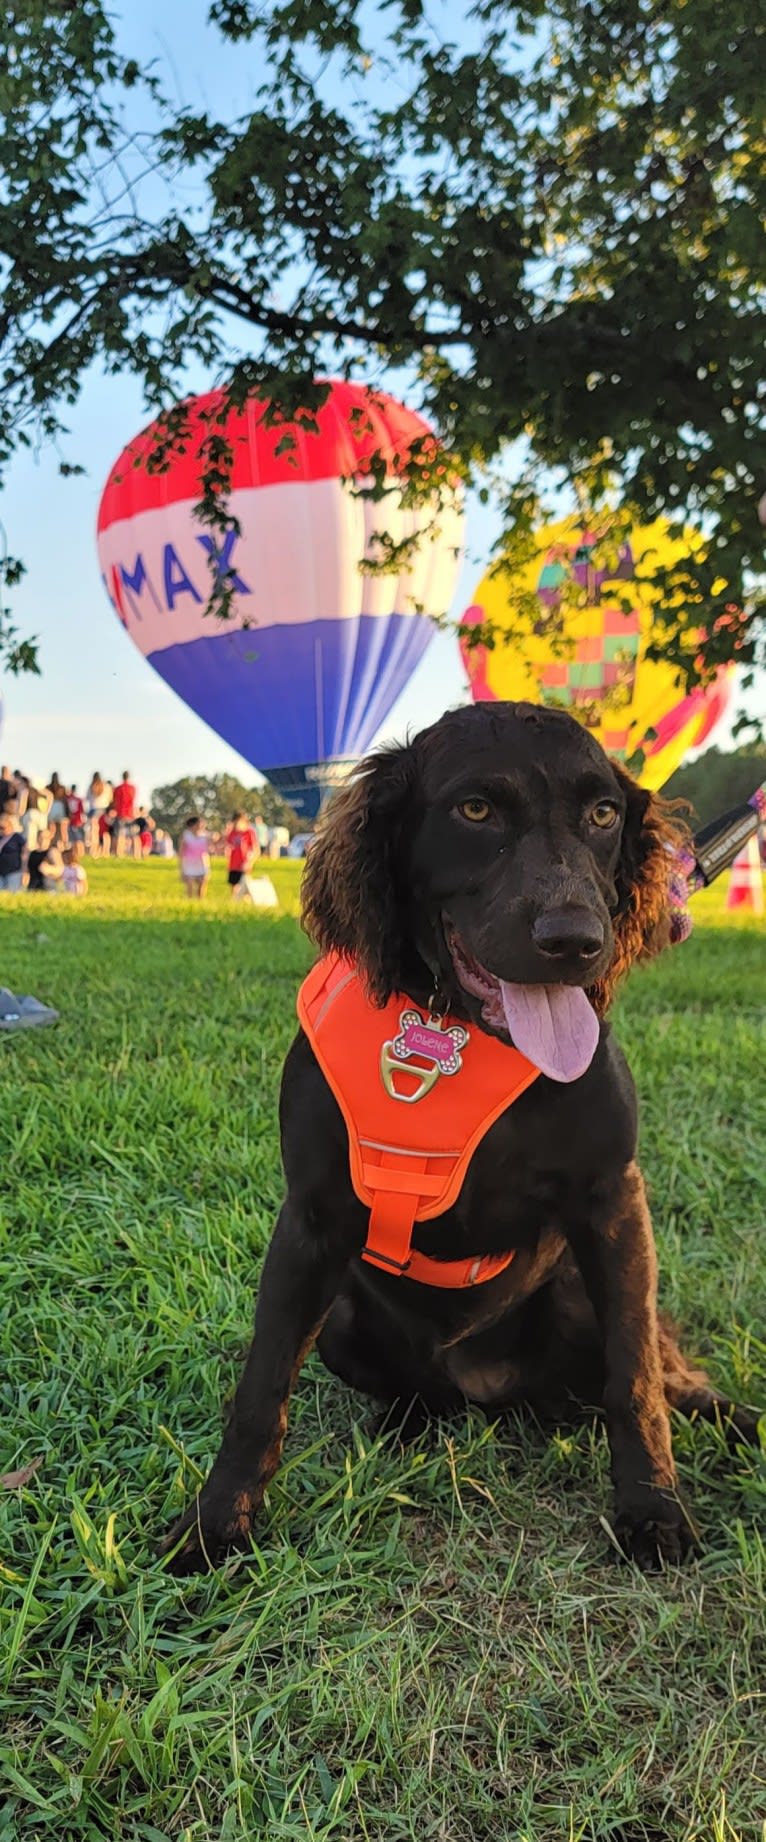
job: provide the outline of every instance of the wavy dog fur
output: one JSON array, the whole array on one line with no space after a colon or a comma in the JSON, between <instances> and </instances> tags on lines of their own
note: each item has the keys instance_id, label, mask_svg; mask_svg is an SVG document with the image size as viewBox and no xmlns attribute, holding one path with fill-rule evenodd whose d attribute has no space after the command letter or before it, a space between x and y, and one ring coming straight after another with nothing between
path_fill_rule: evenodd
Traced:
<instances>
[{"instance_id":1,"label":"wavy dog fur","mask_svg":"<svg viewBox=\"0 0 766 1842\"><path fill-rule=\"evenodd\" d=\"M414 802L430 731L413 744L384 748L363 760L346 786L335 795L320 825L308 858L302 886L302 920L306 932L323 953L334 951L358 964L371 999L380 1006L405 985L407 896L403 833ZM637 961L655 956L668 944L670 928L669 888L675 853L688 835L687 827L671 805L643 788L614 760L610 765L625 793L627 808L616 882L618 901L613 921L614 951L609 971L589 988L589 995L600 1017L610 1008L618 985Z\"/></svg>"},{"instance_id":2,"label":"wavy dog fur","mask_svg":"<svg viewBox=\"0 0 766 1842\"><path fill-rule=\"evenodd\" d=\"M648 793L614 760L611 767L626 794L628 805L617 877L619 904L613 924L615 947L611 965L607 974L590 988L589 995L600 1017L607 1014L618 986L634 964L657 955L670 941L670 883L677 851L688 838L688 828L675 805L665 801L655 793Z\"/></svg>"},{"instance_id":3,"label":"wavy dog fur","mask_svg":"<svg viewBox=\"0 0 766 1842\"><path fill-rule=\"evenodd\" d=\"M495 1415L526 1405L544 1422L601 1406L607 1423L614 1493L613 1529L624 1552L646 1568L681 1559L694 1535L676 1488L669 1409L711 1420L729 1418L734 1439L757 1439L757 1417L720 1396L683 1354L672 1326L658 1314L653 1231L637 1155L637 1100L627 1063L607 1024L602 1024L592 1061L576 1080L540 1076L494 1122L475 1148L459 1195L439 1218L413 1224L413 1248L447 1262L511 1253L499 1276L453 1291L380 1272L361 1259L370 1213L353 1190L344 1117L306 1034L299 1030L285 1064L279 1113L287 1192L261 1277L253 1340L218 1457L201 1493L169 1534L176 1570L186 1572L246 1541L280 1457L289 1397L303 1357L314 1342L327 1368L398 1416L460 1413L468 1400ZM421 1006L434 994L461 1005L473 1031L489 1028L480 991L471 996L471 965L514 983L589 984L591 1001L602 1015L633 963L660 950L669 937L669 882L684 827L672 809L608 761L570 716L521 704L477 707L452 713L405 747L387 748L366 760L332 803L308 859L303 889L304 924L319 948L354 960L376 1004L401 991ZM466 810L477 798L486 809L477 828Z\"/></svg>"}]
</instances>

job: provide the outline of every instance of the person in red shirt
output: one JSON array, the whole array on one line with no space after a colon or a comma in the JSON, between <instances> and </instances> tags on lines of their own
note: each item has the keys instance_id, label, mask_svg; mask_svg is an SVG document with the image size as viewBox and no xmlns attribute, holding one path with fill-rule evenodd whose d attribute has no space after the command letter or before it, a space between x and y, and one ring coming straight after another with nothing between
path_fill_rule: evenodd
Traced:
<instances>
[{"instance_id":1,"label":"person in red shirt","mask_svg":"<svg viewBox=\"0 0 766 1842\"><path fill-rule=\"evenodd\" d=\"M228 867L228 881L234 899L238 899L247 894L246 877L251 865L260 856L260 849L255 831L244 812L235 812L225 839Z\"/></svg>"},{"instance_id":2,"label":"person in red shirt","mask_svg":"<svg viewBox=\"0 0 766 1842\"><path fill-rule=\"evenodd\" d=\"M69 818L69 837L71 842L75 844L84 842L85 832L85 809L83 800L79 796L76 786L72 784L66 799Z\"/></svg>"},{"instance_id":3,"label":"person in red shirt","mask_svg":"<svg viewBox=\"0 0 766 1842\"><path fill-rule=\"evenodd\" d=\"M128 854L128 844L132 851L136 805L136 788L130 779L129 770L124 770L120 783L115 786L113 796L113 803L117 816L117 822L115 826L115 855L122 856Z\"/></svg>"}]
</instances>

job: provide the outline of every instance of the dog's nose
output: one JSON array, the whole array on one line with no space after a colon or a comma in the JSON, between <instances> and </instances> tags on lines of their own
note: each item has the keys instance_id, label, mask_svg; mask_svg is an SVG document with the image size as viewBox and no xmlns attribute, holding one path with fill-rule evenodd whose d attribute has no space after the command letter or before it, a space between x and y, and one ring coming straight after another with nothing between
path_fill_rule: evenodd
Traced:
<instances>
[{"instance_id":1,"label":"dog's nose","mask_svg":"<svg viewBox=\"0 0 766 1842\"><path fill-rule=\"evenodd\" d=\"M551 958L589 961L595 959L603 948L605 936L602 923L588 908L574 906L545 911L536 918L532 928L532 940L539 952Z\"/></svg>"}]
</instances>

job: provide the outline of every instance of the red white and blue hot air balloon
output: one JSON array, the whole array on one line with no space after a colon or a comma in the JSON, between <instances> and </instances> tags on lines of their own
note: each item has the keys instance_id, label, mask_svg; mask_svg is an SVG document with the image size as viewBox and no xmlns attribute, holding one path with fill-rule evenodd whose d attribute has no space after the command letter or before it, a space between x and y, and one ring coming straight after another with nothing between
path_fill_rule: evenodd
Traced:
<instances>
[{"instance_id":1,"label":"red white and blue hot air balloon","mask_svg":"<svg viewBox=\"0 0 766 1842\"><path fill-rule=\"evenodd\" d=\"M192 400L183 450L163 473L148 471L156 424L130 443L114 466L103 494L98 515L98 551L107 592L127 632L156 671L203 720L268 778L305 820L313 820L327 792L368 747L433 636L432 616L446 613L452 595L461 543L461 512L454 499L435 507L403 504L396 482L415 442L434 442L426 422L392 398L348 382L335 382L316 417L317 433L297 424L264 426L264 402L250 401L242 411L223 411L221 391ZM201 496L202 444L207 439L215 429L234 451L229 504L242 532L215 537L193 515ZM233 601L229 620L205 612L211 593L210 558L218 549L221 569L232 573ZM416 537L395 573L365 573L364 560L381 561L376 532L398 543ZM382 454L391 486L379 500L360 496L353 484L368 481L375 455Z\"/></svg>"}]
</instances>

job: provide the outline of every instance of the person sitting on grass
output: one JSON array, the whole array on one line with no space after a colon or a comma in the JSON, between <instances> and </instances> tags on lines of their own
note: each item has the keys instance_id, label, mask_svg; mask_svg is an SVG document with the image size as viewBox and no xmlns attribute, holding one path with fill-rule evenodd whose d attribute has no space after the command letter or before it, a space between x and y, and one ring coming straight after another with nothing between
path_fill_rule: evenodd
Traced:
<instances>
[{"instance_id":1,"label":"person sitting on grass","mask_svg":"<svg viewBox=\"0 0 766 1842\"><path fill-rule=\"evenodd\" d=\"M187 895L190 899L201 899L206 891L210 868L210 840L199 815L192 815L186 820L179 846L180 873Z\"/></svg>"},{"instance_id":2,"label":"person sitting on grass","mask_svg":"<svg viewBox=\"0 0 766 1842\"><path fill-rule=\"evenodd\" d=\"M62 891L65 895L83 896L87 893L88 881L86 873L82 865L78 860L78 852L73 846L63 850L62 857L63 864Z\"/></svg>"},{"instance_id":3,"label":"person sitting on grass","mask_svg":"<svg viewBox=\"0 0 766 1842\"><path fill-rule=\"evenodd\" d=\"M0 817L0 891L15 893L21 891L23 879L23 856L25 845L24 836L17 818L13 814L5 813Z\"/></svg>"},{"instance_id":4,"label":"person sitting on grass","mask_svg":"<svg viewBox=\"0 0 766 1842\"><path fill-rule=\"evenodd\" d=\"M47 828L40 834L37 848L30 851L27 862L28 876L28 888L30 892L58 893L61 885L64 867L60 851L53 841L51 828Z\"/></svg>"}]
</instances>

